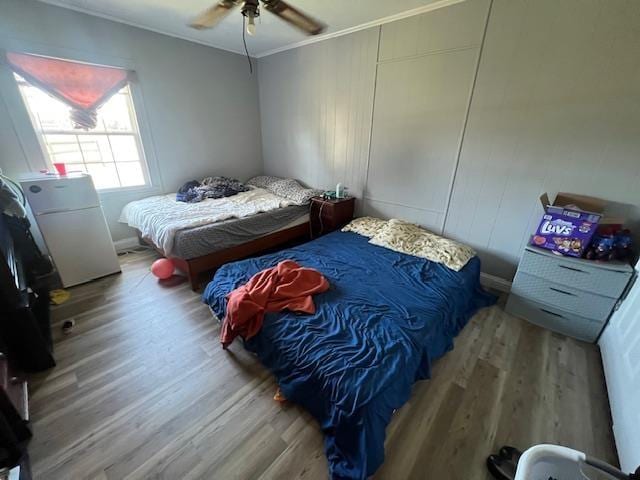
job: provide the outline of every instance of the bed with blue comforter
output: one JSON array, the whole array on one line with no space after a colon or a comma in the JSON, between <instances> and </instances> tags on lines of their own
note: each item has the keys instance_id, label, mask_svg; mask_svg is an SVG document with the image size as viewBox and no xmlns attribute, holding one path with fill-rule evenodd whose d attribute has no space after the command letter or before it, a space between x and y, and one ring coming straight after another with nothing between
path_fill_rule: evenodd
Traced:
<instances>
[{"instance_id":1,"label":"bed with blue comforter","mask_svg":"<svg viewBox=\"0 0 640 480\"><path fill-rule=\"evenodd\" d=\"M440 264L370 244L367 237L348 232L335 232L302 245L260 257L227 264L220 268L205 290L203 298L220 318L224 318L227 294L250 279L256 273L289 258L303 266L317 269L328 279L331 289L314 297L317 312L311 316L285 312L267 314L260 334L245 342L245 347L256 355L274 374L285 397L307 409L319 422L325 437L325 447L331 475L335 479L364 479L373 474L384 460L385 429L394 411L408 401L414 381L429 378L432 362L453 348L453 340L477 310L495 303L495 297L482 291L479 283L480 261L474 256L461 271L456 272Z\"/></svg>"}]
</instances>

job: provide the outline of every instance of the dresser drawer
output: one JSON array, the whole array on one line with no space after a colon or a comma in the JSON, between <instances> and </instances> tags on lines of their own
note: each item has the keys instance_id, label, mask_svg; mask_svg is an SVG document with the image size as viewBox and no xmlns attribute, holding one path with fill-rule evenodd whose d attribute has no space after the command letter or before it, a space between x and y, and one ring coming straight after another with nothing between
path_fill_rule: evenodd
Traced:
<instances>
[{"instance_id":1,"label":"dresser drawer","mask_svg":"<svg viewBox=\"0 0 640 480\"><path fill-rule=\"evenodd\" d=\"M565 285L552 282L542 278L525 273L519 270L513 282L511 291L516 295L572 312L578 315L596 320L606 320L611 312L617 300L613 298L603 296L581 290L570 288Z\"/></svg>"},{"instance_id":2,"label":"dresser drawer","mask_svg":"<svg viewBox=\"0 0 640 480\"><path fill-rule=\"evenodd\" d=\"M525 319L530 322L568 336L590 342L595 342L604 325L604 321L597 321L587 318L553 307L521 297L512 293L509 297L506 307L506 311L511 314Z\"/></svg>"},{"instance_id":3,"label":"dresser drawer","mask_svg":"<svg viewBox=\"0 0 640 480\"><path fill-rule=\"evenodd\" d=\"M631 277L632 273L630 267L628 271L617 271L604 265L598 266L597 264L589 265L589 261L572 259L548 253L540 253L526 249L517 270L522 271L574 289L591 292L616 299L619 298Z\"/></svg>"}]
</instances>

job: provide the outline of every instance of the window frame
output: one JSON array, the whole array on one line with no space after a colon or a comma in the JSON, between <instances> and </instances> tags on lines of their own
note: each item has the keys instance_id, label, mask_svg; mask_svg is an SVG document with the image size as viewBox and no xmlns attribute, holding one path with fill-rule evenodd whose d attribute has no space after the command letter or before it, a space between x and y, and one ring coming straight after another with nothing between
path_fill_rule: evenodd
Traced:
<instances>
[{"instance_id":1,"label":"window frame","mask_svg":"<svg viewBox=\"0 0 640 480\"><path fill-rule=\"evenodd\" d=\"M49 154L49 150L45 135L76 135L76 140L79 136L90 135L126 135L134 138L140 159L134 163L139 163L145 183L140 185L122 186L96 189L99 194L105 194L144 190L153 188L154 184L144 143L140 117L136 105L133 82L129 82L125 88L129 91L126 96L132 127L131 132L114 132L106 130L103 132L79 131L45 131L40 128L40 122L34 117L34 113L21 87L22 82L33 88L39 88L15 74L13 76L21 99L27 113L47 167L50 171L54 171L52 159ZM87 163L84 158L84 154L80 147L80 152L83 158L82 164L86 167ZM103 163L101 162L87 162L91 163ZM117 163L114 158L113 164Z\"/></svg>"}]
</instances>

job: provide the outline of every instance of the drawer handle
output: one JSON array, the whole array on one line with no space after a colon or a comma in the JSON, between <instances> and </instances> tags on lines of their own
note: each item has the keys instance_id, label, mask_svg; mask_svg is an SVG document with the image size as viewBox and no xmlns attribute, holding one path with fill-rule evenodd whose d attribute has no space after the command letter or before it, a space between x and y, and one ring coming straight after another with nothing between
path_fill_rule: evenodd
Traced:
<instances>
[{"instance_id":1,"label":"drawer handle","mask_svg":"<svg viewBox=\"0 0 640 480\"><path fill-rule=\"evenodd\" d=\"M552 287L549 287L549 289L559 293L571 296L577 296L576 294L569 292L563 291L563 290Z\"/></svg>"},{"instance_id":2,"label":"drawer handle","mask_svg":"<svg viewBox=\"0 0 640 480\"><path fill-rule=\"evenodd\" d=\"M545 313L550 314L550 315L562 318L566 318L562 315L542 308L540 308L541 311Z\"/></svg>"},{"instance_id":3,"label":"drawer handle","mask_svg":"<svg viewBox=\"0 0 640 480\"><path fill-rule=\"evenodd\" d=\"M558 264L559 268L563 268L569 270L577 272L582 273L588 274L590 272L586 272L583 270L576 268L563 265L559 265Z\"/></svg>"}]
</instances>

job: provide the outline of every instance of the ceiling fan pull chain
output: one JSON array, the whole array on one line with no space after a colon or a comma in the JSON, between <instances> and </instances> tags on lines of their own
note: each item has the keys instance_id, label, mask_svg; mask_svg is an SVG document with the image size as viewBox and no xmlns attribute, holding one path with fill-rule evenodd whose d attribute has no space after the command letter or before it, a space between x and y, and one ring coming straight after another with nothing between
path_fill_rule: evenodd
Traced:
<instances>
[{"instance_id":1,"label":"ceiling fan pull chain","mask_svg":"<svg viewBox=\"0 0 640 480\"><path fill-rule=\"evenodd\" d=\"M242 24L242 38L246 56L249 64L250 74L254 73L253 72L253 68L251 58L248 51L246 40L245 31L246 31L245 26L245 18L246 18L243 14L242 19L243 19Z\"/></svg>"}]
</instances>

